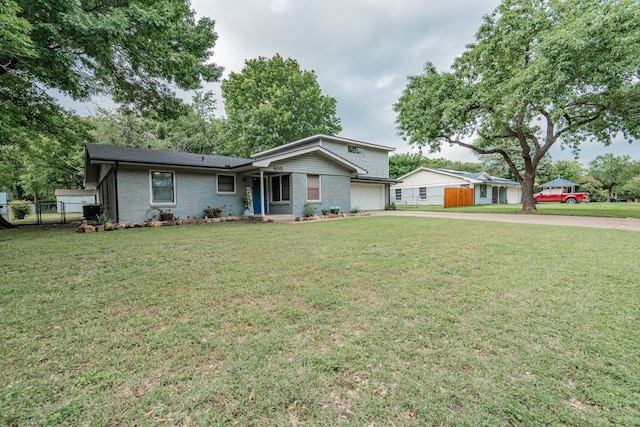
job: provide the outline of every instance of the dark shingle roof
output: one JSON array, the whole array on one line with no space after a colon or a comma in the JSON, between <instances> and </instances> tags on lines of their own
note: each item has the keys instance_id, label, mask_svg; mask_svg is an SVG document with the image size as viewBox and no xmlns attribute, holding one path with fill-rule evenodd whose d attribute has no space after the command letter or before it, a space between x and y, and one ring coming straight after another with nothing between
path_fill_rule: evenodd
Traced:
<instances>
[{"instance_id":1,"label":"dark shingle roof","mask_svg":"<svg viewBox=\"0 0 640 427\"><path fill-rule=\"evenodd\" d=\"M207 155L168 151L163 151L132 147L95 144L87 144L86 147L88 157L91 161L116 162L178 166L223 169L231 169L252 164L252 159L247 159L227 156Z\"/></svg>"},{"instance_id":2,"label":"dark shingle roof","mask_svg":"<svg viewBox=\"0 0 640 427\"><path fill-rule=\"evenodd\" d=\"M456 171L445 169L433 168L436 170L465 178L481 181L485 183L491 184L514 185L521 185L516 181L503 178L492 176L485 172L466 172Z\"/></svg>"}]
</instances>

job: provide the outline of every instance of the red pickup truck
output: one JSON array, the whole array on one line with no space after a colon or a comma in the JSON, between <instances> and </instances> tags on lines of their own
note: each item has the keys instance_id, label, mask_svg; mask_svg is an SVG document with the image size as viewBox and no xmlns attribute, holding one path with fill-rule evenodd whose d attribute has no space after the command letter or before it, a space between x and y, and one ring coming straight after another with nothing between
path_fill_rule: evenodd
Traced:
<instances>
[{"instance_id":1,"label":"red pickup truck","mask_svg":"<svg viewBox=\"0 0 640 427\"><path fill-rule=\"evenodd\" d=\"M541 192L533 195L536 203L543 202L558 202L570 204L575 204L581 202L589 202L588 193L567 193L561 188L554 188L552 189L548 189Z\"/></svg>"}]
</instances>

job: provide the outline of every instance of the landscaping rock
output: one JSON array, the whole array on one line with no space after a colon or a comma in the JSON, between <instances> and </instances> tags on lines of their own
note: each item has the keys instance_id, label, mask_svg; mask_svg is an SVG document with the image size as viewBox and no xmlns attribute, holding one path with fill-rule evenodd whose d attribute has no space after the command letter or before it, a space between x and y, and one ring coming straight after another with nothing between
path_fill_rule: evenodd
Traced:
<instances>
[{"instance_id":1,"label":"landscaping rock","mask_svg":"<svg viewBox=\"0 0 640 427\"><path fill-rule=\"evenodd\" d=\"M82 233L87 233L96 232L95 227L92 226L87 224L82 224L77 228L77 232Z\"/></svg>"}]
</instances>

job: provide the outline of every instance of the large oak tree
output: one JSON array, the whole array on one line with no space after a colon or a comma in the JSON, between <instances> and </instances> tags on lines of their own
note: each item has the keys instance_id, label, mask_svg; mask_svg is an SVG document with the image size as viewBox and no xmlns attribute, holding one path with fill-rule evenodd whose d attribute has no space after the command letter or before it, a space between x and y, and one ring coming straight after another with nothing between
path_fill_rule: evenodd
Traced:
<instances>
[{"instance_id":1,"label":"large oak tree","mask_svg":"<svg viewBox=\"0 0 640 427\"><path fill-rule=\"evenodd\" d=\"M551 147L559 142L577 150L582 142L593 141L608 144L620 133L630 141L640 138L640 2L634 0L505 0L493 13L485 17L473 44L454 62L451 72L438 72L432 64L427 64L422 75L410 77L407 86L395 107L400 134L411 144L426 145L436 150L444 143L455 144L468 148L481 155L499 154L523 188L523 210L536 211L533 194L536 169Z\"/></svg>"},{"instance_id":2,"label":"large oak tree","mask_svg":"<svg viewBox=\"0 0 640 427\"><path fill-rule=\"evenodd\" d=\"M74 113L62 107L52 95L57 93L74 100L85 101L97 96L108 97L120 105L139 111L154 110L157 114L174 117L183 111L183 103L175 94L176 89L191 90L199 88L202 81L217 81L222 69L209 61L217 36L213 29L214 21L208 18L196 19L188 0L0 0L0 138L0 146L23 148L40 138L55 139L60 143L77 145L91 138L86 122L78 120Z\"/></svg>"}]
</instances>

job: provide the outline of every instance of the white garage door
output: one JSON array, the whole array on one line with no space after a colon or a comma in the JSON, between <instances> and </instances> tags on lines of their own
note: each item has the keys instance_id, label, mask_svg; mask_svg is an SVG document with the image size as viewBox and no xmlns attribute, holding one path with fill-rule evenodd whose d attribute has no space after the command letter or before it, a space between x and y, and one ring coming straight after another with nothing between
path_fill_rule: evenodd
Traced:
<instances>
[{"instance_id":1,"label":"white garage door","mask_svg":"<svg viewBox=\"0 0 640 427\"><path fill-rule=\"evenodd\" d=\"M385 184L373 184L351 183L351 208L354 209L356 208L362 211L371 210L383 210L385 207L385 192L384 194Z\"/></svg>"}]
</instances>

